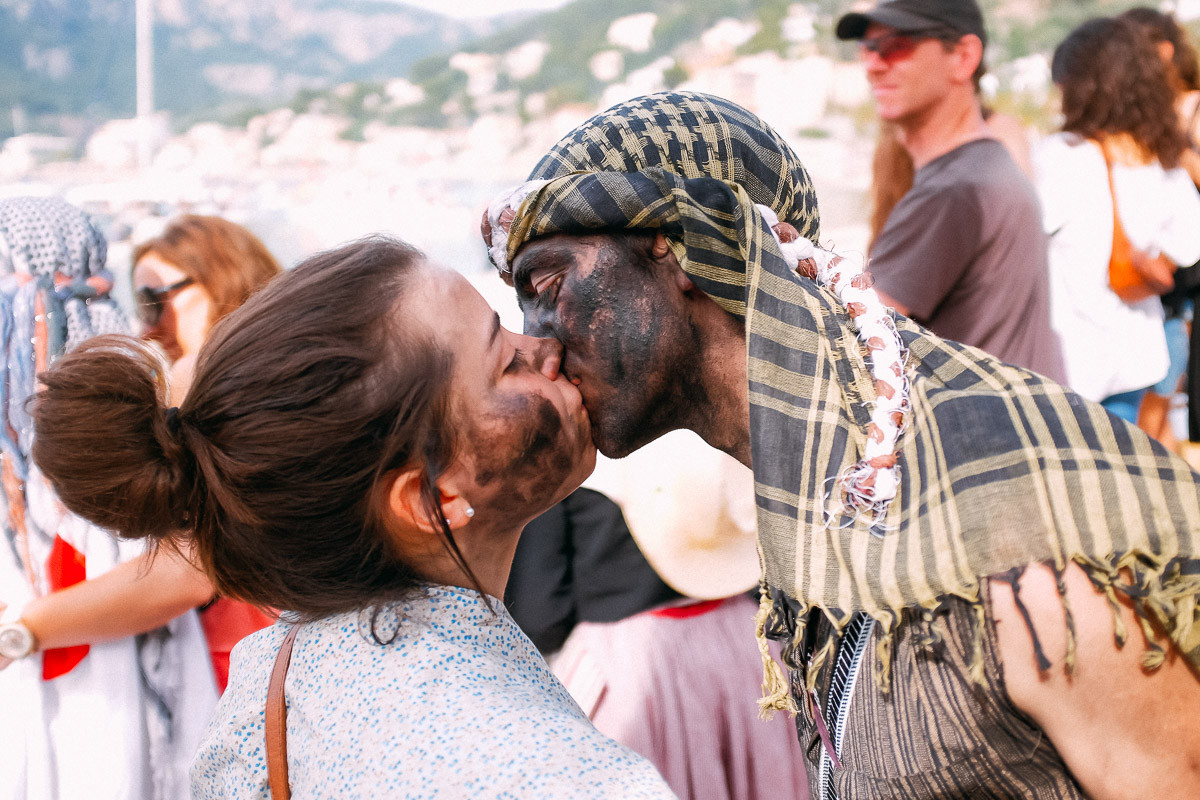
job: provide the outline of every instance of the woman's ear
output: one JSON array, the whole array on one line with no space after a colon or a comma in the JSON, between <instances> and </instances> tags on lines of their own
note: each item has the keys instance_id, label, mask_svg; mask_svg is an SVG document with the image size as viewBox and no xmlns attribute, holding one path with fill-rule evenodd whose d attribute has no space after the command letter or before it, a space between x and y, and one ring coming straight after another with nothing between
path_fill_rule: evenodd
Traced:
<instances>
[{"instance_id":1,"label":"woman's ear","mask_svg":"<svg viewBox=\"0 0 1200 800\"><path fill-rule=\"evenodd\" d=\"M433 517L427 501L425 484L427 479L424 468L419 467L396 472L386 490L386 511L408 528L431 534L441 534L440 521ZM433 485L437 506L453 531L466 526L474 515L474 509L458 490L453 480L444 478Z\"/></svg>"}]
</instances>

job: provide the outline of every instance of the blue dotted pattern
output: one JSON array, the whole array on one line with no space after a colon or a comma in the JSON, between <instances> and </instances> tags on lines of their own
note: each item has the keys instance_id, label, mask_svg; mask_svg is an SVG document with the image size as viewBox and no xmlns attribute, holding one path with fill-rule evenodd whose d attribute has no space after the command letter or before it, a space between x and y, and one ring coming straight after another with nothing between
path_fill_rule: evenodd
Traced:
<instances>
[{"instance_id":1,"label":"blue dotted pattern","mask_svg":"<svg viewBox=\"0 0 1200 800\"><path fill-rule=\"evenodd\" d=\"M289 776L294 798L492 798L510 800L541 798L674 798L652 764L596 730L498 600L489 612L480 593L457 587L431 586L379 613L375 629L385 641L395 631L394 641L381 646L372 639L368 612L339 614L304 626L297 636L286 685ZM268 798L264 732L265 702L271 668L288 626L282 623L249 636L232 651L230 682L191 769L192 798Z\"/></svg>"}]
</instances>

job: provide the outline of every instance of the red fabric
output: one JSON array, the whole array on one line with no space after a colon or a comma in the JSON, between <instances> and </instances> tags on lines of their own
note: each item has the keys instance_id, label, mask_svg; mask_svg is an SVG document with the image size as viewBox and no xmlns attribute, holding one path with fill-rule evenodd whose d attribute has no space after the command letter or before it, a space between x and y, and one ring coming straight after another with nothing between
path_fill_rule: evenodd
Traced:
<instances>
[{"instance_id":1,"label":"red fabric","mask_svg":"<svg viewBox=\"0 0 1200 800\"><path fill-rule=\"evenodd\" d=\"M47 564L47 576L51 592L58 591L86 580L86 557L61 537L56 536ZM79 645L65 648L48 649L42 653L43 679L48 681L66 674L82 661L89 651L89 645Z\"/></svg>"},{"instance_id":2,"label":"red fabric","mask_svg":"<svg viewBox=\"0 0 1200 800\"><path fill-rule=\"evenodd\" d=\"M199 615L207 641L219 691L223 693L227 685L231 650L243 637L275 623L275 617L247 603L227 598L219 598Z\"/></svg>"},{"instance_id":3,"label":"red fabric","mask_svg":"<svg viewBox=\"0 0 1200 800\"><path fill-rule=\"evenodd\" d=\"M655 610L650 613L657 616L681 619L696 617L710 612L721 606L727 598L705 601L699 601L685 605L673 606Z\"/></svg>"}]
</instances>

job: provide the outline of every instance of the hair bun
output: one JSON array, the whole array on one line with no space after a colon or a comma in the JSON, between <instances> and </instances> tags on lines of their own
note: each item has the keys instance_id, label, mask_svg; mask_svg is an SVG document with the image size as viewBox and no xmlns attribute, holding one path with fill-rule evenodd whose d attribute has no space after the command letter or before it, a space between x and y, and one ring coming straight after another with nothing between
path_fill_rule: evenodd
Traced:
<instances>
[{"instance_id":1,"label":"hair bun","mask_svg":"<svg viewBox=\"0 0 1200 800\"><path fill-rule=\"evenodd\" d=\"M126 538L164 538L176 536L187 520L195 517L190 507L196 496L194 461L181 428L178 409L163 404L167 395L166 370L160 355L147 344L127 335L94 337L66 356L40 377L44 388L38 393L33 410L36 432L32 455L69 510Z\"/></svg>"}]
</instances>

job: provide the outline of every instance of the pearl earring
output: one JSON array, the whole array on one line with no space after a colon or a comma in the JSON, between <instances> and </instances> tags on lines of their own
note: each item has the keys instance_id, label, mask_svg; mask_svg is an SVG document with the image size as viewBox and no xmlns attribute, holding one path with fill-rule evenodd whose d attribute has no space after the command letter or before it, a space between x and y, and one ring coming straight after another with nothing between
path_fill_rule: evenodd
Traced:
<instances>
[{"instance_id":1,"label":"pearl earring","mask_svg":"<svg viewBox=\"0 0 1200 800\"><path fill-rule=\"evenodd\" d=\"M473 507L469 506L466 508L465 515L469 518L473 518L475 511Z\"/></svg>"}]
</instances>

